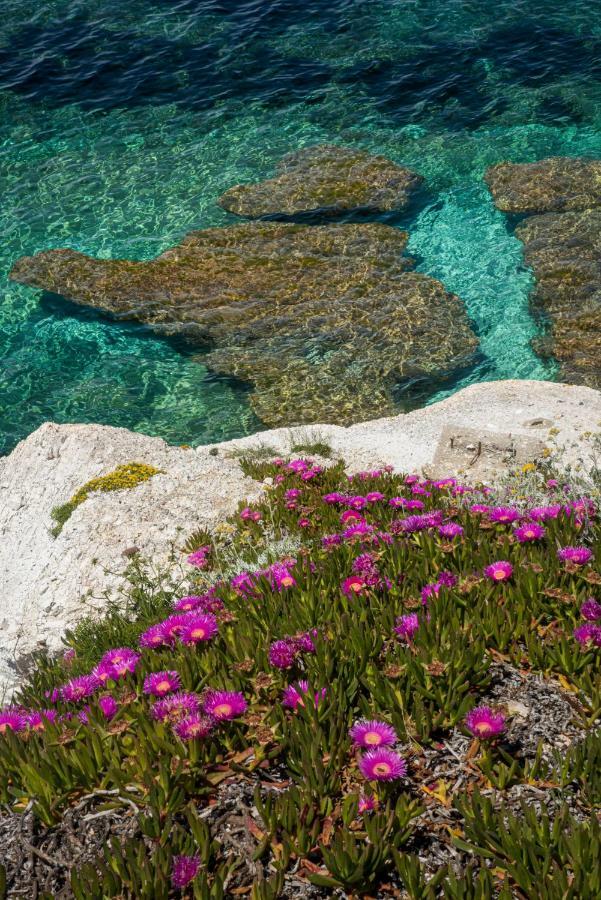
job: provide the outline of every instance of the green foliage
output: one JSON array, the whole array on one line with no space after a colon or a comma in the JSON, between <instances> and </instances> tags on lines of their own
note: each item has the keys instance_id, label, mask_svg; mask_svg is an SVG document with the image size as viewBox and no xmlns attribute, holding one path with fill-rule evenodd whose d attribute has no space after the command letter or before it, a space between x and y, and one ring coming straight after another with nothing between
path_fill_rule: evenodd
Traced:
<instances>
[{"instance_id":1,"label":"green foliage","mask_svg":"<svg viewBox=\"0 0 601 900\"><path fill-rule=\"evenodd\" d=\"M482 860L490 860L495 867L505 872L523 896L544 898L544 900L576 900L576 898L601 896L601 827L595 815L583 822L576 821L565 804L552 820L546 812L540 812L522 802L520 816L515 815L503 805L496 809L491 800L474 791L473 797L458 799L457 806L464 818L465 838L455 838L455 845Z\"/></svg>"},{"instance_id":2,"label":"green foliage","mask_svg":"<svg viewBox=\"0 0 601 900\"><path fill-rule=\"evenodd\" d=\"M414 486L387 471L348 478L340 462L323 470L309 462L304 470L255 458L240 461L247 474L269 480L263 499L241 517L244 507L213 534L197 530L182 547L184 554L211 544L211 571L195 568L185 583L175 584L135 555L128 566L129 587L123 599L108 601L102 620L85 618L66 635L67 659L41 657L16 702L32 711L52 707L59 717L42 728L0 732L0 801L20 811L30 804L44 827L56 827L67 808L87 797L102 797L107 809L134 810L136 831L127 841L108 843L98 861L77 867L69 876L74 897L168 897L174 855L199 853L202 865L187 893L210 900L227 895L229 879L239 861L225 855L201 815L222 782L252 782L258 819L252 826L256 868L244 887L255 900L278 898L291 868L327 891L376 895L382 882L400 877L409 898L463 900L538 896L552 900L596 895L598 858L598 824L578 817L601 804L599 716L601 712L601 654L592 642L582 649L572 636L583 602L598 591L601 551L598 522L563 512L547 521L543 540L521 544L512 529L468 508L483 496L455 494L451 485ZM485 701L498 662L557 680L570 692L579 729L589 734L556 758L541 744L536 753L504 740L474 742L458 754L466 712ZM191 594L214 606L219 633L210 641L187 645L175 637L163 647L144 647L136 670L110 680L79 705L51 693L70 679L91 672L106 651L116 647L137 648L141 633L171 615L174 601ZM165 670L178 672L182 690L202 700L210 689L242 692L250 707L244 717L216 725L206 739L180 740L170 719L158 720L143 686L146 676ZM357 719L382 719L397 731L408 776L389 783L367 783L358 766L363 751L353 746L348 731ZM445 866L432 877L417 856L433 803L453 806L453 840L472 861L462 874ZM539 815L529 806L508 806L522 786L537 786L560 804L574 797L578 815L565 802L557 814ZM423 761L447 744L463 773L446 786ZM270 645L285 638L298 649L301 636L313 642L281 669L270 663ZM555 549L586 541L595 553L594 565L576 566L558 560ZM513 564L511 578L498 584L484 575L485 566L500 559ZM302 679L310 685L295 709L282 706L283 691ZM398 616L417 615L417 631L407 638L394 633ZM417 497L433 523L405 528ZM360 526L353 531L353 502L322 499L330 493L355 496ZM460 524L464 533L454 538L439 534L438 521ZM98 700L112 696L117 713L107 720ZM344 584L359 572L365 576L356 593ZM360 812L360 800L374 806Z\"/></svg>"},{"instance_id":3,"label":"green foliage","mask_svg":"<svg viewBox=\"0 0 601 900\"><path fill-rule=\"evenodd\" d=\"M162 471L146 463L130 462L119 466L108 474L92 479L78 489L68 502L52 509L51 516L56 524L51 530L54 537L58 536L75 509L88 498L89 494L95 492L108 492L118 490L130 489L158 474Z\"/></svg>"},{"instance_id":4,"label":"green foliage","mask_svg":"<svg viewBox=\"0 0 601 900\"><path fill-rule=\"evenodd\" d=\"M304 442L295 443L291 448L291 452L294 454L313 456L319 456L326 459L332 457L332 447L326 442L322 440L318 440L312 441L308 440Z\"/></svg>"}]
</instances>

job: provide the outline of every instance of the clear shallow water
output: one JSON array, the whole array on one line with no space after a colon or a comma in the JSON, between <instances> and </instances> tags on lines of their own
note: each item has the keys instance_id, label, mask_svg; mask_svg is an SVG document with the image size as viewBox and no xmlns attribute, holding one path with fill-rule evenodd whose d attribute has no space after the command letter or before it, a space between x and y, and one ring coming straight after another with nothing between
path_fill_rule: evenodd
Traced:
<instances>
[{"instance_id":1,"label":"clear shallow water","mask_svg":"<svg viewBox=\"0 0 601 900\"><path fill-rule=\"evenodd\" d=\"M199 443L241 435L259 429L242 386L217 377L191 360L185 348L165 342L139 326L115 323L7 281L6 274L17 256L64 245L102 257L150 258L191 230L234 221L216 206L215 199L230 185L269 176L282 154L302 146L325 141L363 147L413 167L427 178L427 202L398 224L411 230L410 250L422 271L437 277L464 299L480 338L483 357L475 369L440 387L431 400L474 381L513 377L554 378L555 369L532 353L529 341L538 331L526 305L531 279L505 217L496 211L481 180L485 167L504 158L522 162L553 154L601 155L601 22L592 4L578 0L562 11L545 2L502 0L492 9L485 0L243 0L141 0L124 4L111 0L56 0L42 4L21 0L0 0L3 24L0 53L0 452L6 452L44 420L105 422L163 436L173 442Z\"/></svg>"}]
</instances>

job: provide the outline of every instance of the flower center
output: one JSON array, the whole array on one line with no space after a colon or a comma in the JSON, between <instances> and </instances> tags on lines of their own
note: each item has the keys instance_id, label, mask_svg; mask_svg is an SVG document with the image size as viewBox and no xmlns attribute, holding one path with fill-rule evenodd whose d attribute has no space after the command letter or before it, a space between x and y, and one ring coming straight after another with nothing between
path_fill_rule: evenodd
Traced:
<instances>
[{"instance_id":1,"label":"flower center","mask_svg":"<svg viewBox=\"0 0 601 900\"><path fill-rule=\"evenodd\" d=\"M219 717L224 716L224 717L230 715L232 712L232 708L230 704L225 703L219 705L214 708L213 712L215 716Z\"/></svg>"},{"instance_id":2,"label":"flower center","mask_svg":"<svg viewBox=\"0 0 601 900\"><path fill-rule=\"evenodd\" d=\"M503 580L505 576L503 571L502 570L499 570L495 571L493 576L495 580Z\"/></svg>"},{"instance_id":3,"label":"flower center","mask_svg":"<svg viewBox=\"0 0 601 900\"><path fill-rule=\"evenodd\" d=\"M369 745L377 745L381 743L381 737L378 733L374 732L368 732L365 736L365 743Z\"/></svg>"},{"instance_id":4,"label":"flower center","mask_svg":"<svg viewBox=\"0 0 601 900\"><path fill-rule=\"evenodd\" d=\"M171 686L169 681L164 680L164 681L159 682L156 687L157 692L162 693L168 692L169 691Z\"/></svg>"},{"instance_id":5,"label":"flower center","mask_svg":"<svg viewBox=\"0 0 601 900\"><path fill-rule=\"evenodd\" d=\"M289 576L285 576L287 577L282 578L281 583L284 587L292 586L293 582L293 579Z\"/></svg>"},{"instance_id":6,"label":"flower center","mask_svg":"<svg viewBox=\"0 0 601 900\"><path fill-rule=\"evenodd\" d=\"M201 639L205 637L205 630L201 628L195 628L191 633L191 637Z\"/></svg>"},{"instance_id":7,"label":"flower center","mask_svg":"<svg viewBox=\"0 0 601 900\"><path fill-rule=\"evenodd\" d=\"M380 775L385 775L390 773L391 769L389 765L384 762L380 762L375 765L373 770L375 774Z\"/></svg>"},{"instance_id":8,"label":"flower center","mask_svg":"<svg viewBox=\"0 0 601 900\"><path fill-rule=\"evenodd\" d=\"M475 725L475 731L480 735L487 735L491 733L492 729L489 723L482 722Z\"/></svg>"},{"instance_id":9,"label":"flower center","mask_svg":"<svg viewBox=\"0 0 601 900\"><path fill-rule=\"evenodd\" d=\"M358 582L355 582L350 585L350 587L352 591L357 593L361 591L362 585L362 584Z\"/></svg>"}]
</instances>

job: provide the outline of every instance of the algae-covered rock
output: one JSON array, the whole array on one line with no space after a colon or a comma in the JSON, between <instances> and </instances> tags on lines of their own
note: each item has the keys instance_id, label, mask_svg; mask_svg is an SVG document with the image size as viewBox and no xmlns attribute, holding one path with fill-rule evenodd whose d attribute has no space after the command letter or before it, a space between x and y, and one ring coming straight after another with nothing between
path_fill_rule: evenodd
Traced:
<instances>
[{"instance_id":1,"label":"algae-covered rock","mask_svg":"<svg viewBox=\"0 0 601 900\"><path fill-rule=\"evenodd\" d=\"M355 210L386 211L403 209L409 202L411 195L424 179L414 172L383 157L344 147L326 145L309 147L284 157L278 165L276 177L258 183L234 186L223 194L218 201L223 208L238 215L253 218L265 216L289 216L318 210L330 214L342 213Z\"/></svg>"},{"instance_id":2,"label":"algae-covered rock","mask_svg":"<svg viewBox=\"0 0 601 900\"><path fill-rule=\"evenodd\" d=\"M546 313L550 323L549 333L536 349L549 352L560 362L563 378L592 386L601 386L601 208L579 211L547 214L529 217L516 229L516 235L523 241L525 261L534 271L536 283L532 298L536 305Z\"/></svg>"},{"instance_id":3,"label":"algae-covered rock","mask_svg":"<svg viewBox=\"0 0 601 900\"><path fill-rule=\"evenodd\" d=\"M504 162L494 165L486 171L485 180L492 194L497 208L504 212L524 214L587 209L601 204L601 160L565 157L552 157L523 165Z\"/></svg>"},{"instance_id":4,"label":"algae-covered rock","mask_svg":"<svg viewBox=\"0 0 601 900\"><path fill-rule=\"evenodd\" d=\"M315 227L260 222L192 232L177 245L151 261L97 260L71 250L46 251L17 261L10 276L17 281L63 295L76 303L97 308L117 317L137 320L165 333L182 334L211 352L202 361L220 372L246 380L255 386L250 401L262 420L269 425L325 421L344 423L393 412L396 406L393 394L397 388L425 380L437 379L470 362L477 345L462 302L431 277L408 271L413 262L402 255L408 234L378 223L331 225Z\"/></svg>"},{"instance_id":5,"label":"algae-covered rock","mask_svg":"<svg viewBox=\"0 0 601 900\"><path fill-rule=\"evenodd\" d=\"M516 236L523 242L525 262L533 269L536 282L531 298L536 308L544 313L548 324L548 333L534 342L535 350L545 356L552 356L559 362L561 378L593 386L601 386L601 160L556 157L529 164L502 163L489 169L485 176L497 208L510 213L531 213L516 227Z\"/></svg>"}]
</instances>

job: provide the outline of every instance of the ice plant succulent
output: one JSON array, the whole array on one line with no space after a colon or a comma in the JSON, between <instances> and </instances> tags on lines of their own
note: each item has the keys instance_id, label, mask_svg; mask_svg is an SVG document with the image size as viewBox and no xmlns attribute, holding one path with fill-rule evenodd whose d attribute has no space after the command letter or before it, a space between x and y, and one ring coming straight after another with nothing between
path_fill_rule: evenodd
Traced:
<instances>
[{"instance_id":1,"label":"ice plant succulent","mask_svg":"<svg viewBox=\"0 0 601 900\"><path fill-rule=\"evenodd\" d=\"M211 614L195 614L193 613L189 615L188 621L184 624L179 633L179 639L184 644L197 644L209 641L217 635L218 631L218 625L215 616Z\"/></svg>"},{"instance_id":2,"label":"ice plant succulent","mask_svg":"<svg viewBox=\"0 0 601 900\"><path fill-rule=\"evenodd\" d=\"M203 702L203 710L206 715L217 721L224 721L233 719L244 714L248 705L242 692L215 691L211 691L205 698Z\"/></svg>"},{"instance_id":3,"label":"ice plant succulent","mask_svg":"<svg viewBox=\"0 0 601 900\"><path fill-rule=\"evenodd\" d=\"M507 581L512 577L513 571L513 567L511 563L507 561L497 561L485 567L484 572L485 576L496 582L502 582Z\"/></svg>"},{"instance_id":4,"label":"ice plant succulent","mask_svg":"<svg viewBox=\"0 0 601 900\"><path fill-rule=\"evenodd\" d=\"M578 566L583 566L590 562L593 556L592 552L589 548L582 546L565 546L567 547L560 548L557 553L559 560Z\"/></svg>"},{"instance_id":5,"label":"ice plant succulent","mask_svg":"<svg viewBox=\"0 0 601 900\"><path fill-rule=\"evenodd\" d=\"M374 781L392 781L397 780L403 777L407 774L407 766L406 762L400 755L386 747L369 750L362 756L359 762L359 768L362 774L367 780Z\"/></svg>"},{"instance_id":6,"label":"ice plant succulent","mask_svg":"<svg viewBox=\"0 0 601 900\"><path fill-rule=\"evenodd\" d=\"M352 740L356 746L366 748L374 748L380 746L394 745L398 739L394 728L386 723L376 720L360 720L351 727L349 734Z\"/></svg>"},{"instance_id":7,"label":"ice plant succulent","mask_svg":"<svg viewBox=\"0 0 601 900\"><path fill-rule=\"evenodd\" d=\"M174 888L181 889L185 887L192 882L198 873L201 864L199 855L176 855L173 860L171 881Z\"/></svg>"},{"instance_id":8,"label":"ice plant succulent","mask_svg":"<svg viewBox=\"0 0 601 900\"><path fill-rule=\"evenodd\" d=\"M473 709L466 715L465 724L468 730L476 737L482 740L491 739L501 734L505 728L505 718L502 713L494 710L488 706L481 706Z\"/></svg>"},{"instance_id":9,"label":"ice plant succulent","mask_svg":"<svg viewBox=\"0 0 601 900\"><path fill-rule=\"evenodd\" d=\"M171 670L167 670L149 674L144 680L143 689L144 693L157 697L161 697L179 690L181 687L180 677L177 671Z\"/></svg>"}]
</instances>

